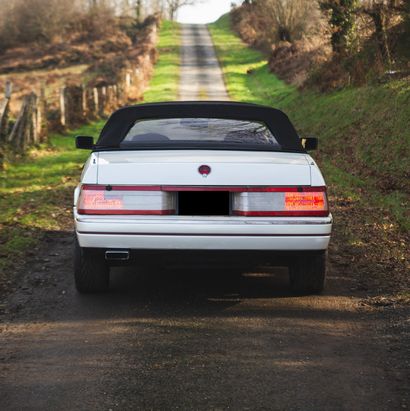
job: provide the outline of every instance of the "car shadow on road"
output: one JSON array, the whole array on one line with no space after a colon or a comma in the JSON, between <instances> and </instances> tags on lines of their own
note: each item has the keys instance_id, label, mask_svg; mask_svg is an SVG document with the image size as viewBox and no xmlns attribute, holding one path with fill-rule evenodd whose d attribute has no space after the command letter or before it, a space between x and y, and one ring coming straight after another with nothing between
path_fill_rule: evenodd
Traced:
<instances>
[{"instance_id":1,"label":"car shadow on road","mask_svg":"<svg viewBox=\"0 0 410 411\"><path fill-rule=\"evenodd\" d=\"M132 295L139 300L165 299L169 301L175 300L182 301L190 301L208 299L221 299L225 298L228 300L257 298L292 297L286 268L272 267L265 267L255 270L247 270L207 267L181 267L156 268L158 269L145 269L139 270L131 267L117 268L112 269L110 292L115 293Z\"/></svg>"},{"instance_id":2,"label":"car shadow on road","mask_svg":"<svg viewBox=\"0 0 410 411\"><path fill-rule=\"evenodd\" d=\"M254 271L236 270L181 268L159 270L149 269L139 270L133 267L113 269L110 288L107 292L94 294L79 294L75 288L70 266L66 266L56 272L59 282L45 283L31 291L28 284L20 289L9 306L13 316L5 321L16 325L42 321L59 324L77 323L81 321L91 322L110 321L130 322L154 319L168 321L193 318L235 319L289 319L307 322L312 321L361 321L360 315L354 307L354 300L349 296L341 298L335 291L335 283L340 283L339 279L332 280L328 291L321 295L299 296L292 293L289 284L287 268L273 268Z\"/></svg>"},{"instance_id":3,"label":"car shadow on road","mask_svg":"<svg viewBox=\"0 0 410 411\"><path fill-rule=\"evenodd\" d=\"M139 318L147 316L172 317L185 317L202 315L214 317L275 317L280 316L296 318L334 318L340 315L346 318L356 316L346 304L343 309L339 306L338 297L328 294L317 296L297 296L290 289L287 268L267 267L255 271L196 268L150 269L140 270L130 267L112 269L110 290L106 294L94 295L78 295L74 297L78 303L77 310L90 319L105 312L108 318Z\"/></svg>"},{"instance_id":4,"label":"car shadow on road","mask_svg":"<svg viewBox=\"0 0 410 411\"><path fill-rule=\"evenodd\" d=\"M63 236L59 233L51 233L43 245L33 251L34 255L15 277L16 290L8 299L6 309L12 316L5 320L17 323L43 319L47 321L70 321L78 319L113 319L139 317L146 315L156 315L160 316L172 314L185 316L194 315L210 315L216 317L237 315L245 317L255 315L261 317L282 315L294 315L306 318L312 318L318 315L331 316L335 310L348 316L352 314L351 305L358 295L356 291L352 291L353 280L347 267L334 270L330 264L328 283L324 293L318 296L298 296L291 293L287 269L265 266L254 269L237 264L234 270L231 263L223 266L214 263L188 264L178 260L173 266L165 266L161 259L162 269L152 264L143 268L137 266L113 268L108 293L80 295L75 289L72 262L72 234L68 232Z\"/></svg>"}]
</instances>

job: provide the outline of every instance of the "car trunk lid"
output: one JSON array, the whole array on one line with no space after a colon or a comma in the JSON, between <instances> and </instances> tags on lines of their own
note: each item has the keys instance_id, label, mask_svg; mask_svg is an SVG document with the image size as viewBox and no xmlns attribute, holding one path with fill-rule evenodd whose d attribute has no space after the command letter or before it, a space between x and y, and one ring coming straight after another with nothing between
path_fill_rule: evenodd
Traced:
<instances>
[{"instance_id":1,"label":"car trunk lid","mask_svg":"<svg viewBox=\"0 0 410 411\"><path fill-rule=\"evenodd\" d=\"M306 186L311 184L309 164L304 154L297 153L221 151L169 150L165 151L122 151L98 152L98 184L116 185L167 185L192 186ZM203 173L200 167L205 165L210 168L208 175Z\"/></svg>"}]
</instances>

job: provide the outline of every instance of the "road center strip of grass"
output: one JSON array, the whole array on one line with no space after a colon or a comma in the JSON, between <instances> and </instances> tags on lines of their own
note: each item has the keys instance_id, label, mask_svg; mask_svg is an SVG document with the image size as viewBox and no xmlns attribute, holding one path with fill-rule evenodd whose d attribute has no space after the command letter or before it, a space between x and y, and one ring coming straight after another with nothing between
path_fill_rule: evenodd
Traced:
<instances>
[{"instance_id":1,"label":"road center strip of grass","mask_svg":"<svg viewBox=\"0 0 410 411\"><path fill-rule=\"evenodd\" d=\"M87 151L74 149L74 135L91 135L97 137L105 121L99 121L62 135L51 135L49 145L33 150L22 160L8 165L5 171L0 173L0 289L4 287L9 279L9 271L16 262L23 261L26 253L35 247L44 235L53 231L72 231L72 204L73 190L78 183L82 167L89 154ZM180 47L179 24L164 21L160 30L160 39L158 47L160 55L149 88L143 97L145 102L176 100L178 95Z\"/></svg>"}]
</instances>

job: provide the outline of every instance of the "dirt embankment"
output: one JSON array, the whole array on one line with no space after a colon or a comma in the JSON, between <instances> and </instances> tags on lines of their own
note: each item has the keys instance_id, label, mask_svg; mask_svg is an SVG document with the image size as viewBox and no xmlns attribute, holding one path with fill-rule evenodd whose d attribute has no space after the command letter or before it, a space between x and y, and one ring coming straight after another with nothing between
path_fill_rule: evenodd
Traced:
<instances>
[{"instance_id":1,"label":"dirt embankment","mask_svg":"<svg viewBox=\"0 0 410 411\"><path fill-rule=\"evenodd\" d=\"M257 8L253 3L236 8L231 15L232 29L248 44L263 50L268 61L268 67L273 74L287 83L298 87L298 91L288 94L295 102L285 103L283 107L298 125L300 131L315 134L321 137L321 150L326 158L338 167L372 185L381 195L394 193L403 200L392 200L404 203L410 199L409 169L405 161L410 157L409 136L407 124L410 117L409 102L410 79L403 67L410 64L399 47L404 41L400 35L403 31L403 20L398 16L391 19L387 36L391 44L391 51L397 66L394 70L399 79L386 73L387 67L381 63L373 26L367 16L357 16L357 25L359 50L351 55L337 54L331 50L329 27L323 15L316 30L307 32L302 38L291 41L271 42L266 34L266 22L263 15L257 14ZM404 209L401 220L410 219L409 211ZM282 101L272 103L282 105Z\"/></svg>"},{"instance_id":2,"label":"dirt embankment","mask_svg":"<svg viewBox=\"0 0 410 411\"><path fill-rule=\"evenodd\" d=\"M327 27L323 16L316 13L309 17L315 22L309 25L308 33L303 34L299 33L292 41L283 39L279 41L274 34L278 30L271 26L273 23L267 15L262 13L260 8L256 4L244 4L234 9L231 13L231 19L233 28L245 43L264 52L269 58L269 68L273 72L280 78L299 87L303 86L309 78L312 73L331 58L330 36L330 32Z\"/></svg>"},{"instance_id":3,"label":"dirt embankment","mask_svg":"<svg viewBox=\"0 0 410 411\"><path fill-rule=\"evenodd\" d=\"M246 2L231 12L231 17L234 29L247 44L260 50L269 55L269 68L280 78L299 87L324 91L335 90L348 86L361 86L379 81L388 81L395 78L407 78L410 74L410 65L408 49L410 38L409 22L410 14L405 11L404 3L385 9L382 24L382 33L377 32L375 8L358 7L351 16L344 15L353 21L349 40L346 40L346 46L337 52L332 51L338 47L333 42L342 28L331 21L331 13L315 6L303 16L290 9L289 5L279 12L274 4L253 2ZM277 18L271 16L282 12Z\"/></svg>"},{"instance_id":4,"label":"dirt embankment","mask_svg":"<svg viewBox=\"0 0 410 411\"><path fill-rule=\"evenodd\" d=\"M59 97L59 89L65 85L74 84L88 84L92 85L111 84L121 70L133 67L140 56L144 54L150 41L150 32L146 29L153 24L160 24L157 16L149 16L141 26L134 27L130 21L125 25L116 24L97 38L89 38L83 33L75 33L61 41L48 44L44 43L34 45L30 44L8 49L0 55L0 96L8 80L12 82L13 96L11 108L14 115L19 109L22 97L32 91L38 94L41 88L45 87L46 96L49 101L57 101Z\"/></svg>"}]
</instances>

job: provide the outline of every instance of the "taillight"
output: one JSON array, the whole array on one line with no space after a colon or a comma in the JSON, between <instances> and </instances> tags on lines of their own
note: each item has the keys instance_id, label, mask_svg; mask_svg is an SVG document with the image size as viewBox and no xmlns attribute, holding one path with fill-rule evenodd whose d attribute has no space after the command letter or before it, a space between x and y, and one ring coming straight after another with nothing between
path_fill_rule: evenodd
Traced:
<instances>
[{"instance_id":1,"label":"taillight","mask_svg":"<svg viewBox=\"0 0 410 411\"><path fill-rule=\"evenodd\" d=\"M326 209L326 200L324 192L303 193L290 193L286 192L285 195L285 209L288 211L322 211Z\"/></svg>"},{"instance_id":2,"label":"taillight","mask_svg":"<svg viewBox=\"0 0 410 411\"><path fill-rule=\"evenodd\" d=\"M243 216L329 216L329 211L325 187L292 187L290 188L274 188L274 191L268 188L260 191L251 191L233 194L233 214Z\"/></svg>"},{"instance_id":3,"label":"taillight","mask_svg":"<svg viewBox=\"0 0 410 411\"><path fill-rule=\"evenodd\" d=\"M91 185L82 185L77 205L78 214L99 215L168 215L176 213L176 197L175 193L161 191L161 187L143 187Z\"/></svg>"}]
</instances>

